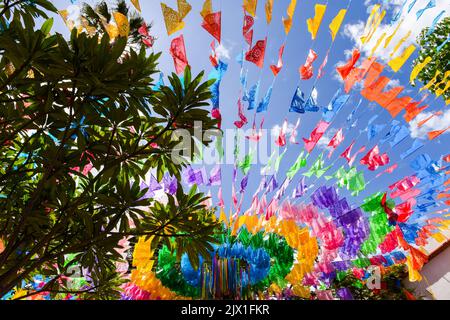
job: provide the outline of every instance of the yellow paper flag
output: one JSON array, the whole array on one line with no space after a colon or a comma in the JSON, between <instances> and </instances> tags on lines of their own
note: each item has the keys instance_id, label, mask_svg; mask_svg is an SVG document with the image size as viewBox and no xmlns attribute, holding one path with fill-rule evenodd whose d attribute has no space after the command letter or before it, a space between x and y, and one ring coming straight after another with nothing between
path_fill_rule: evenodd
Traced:
<instances>
[{"instance_id":1,"label":"yellow paper flag","mask_svg":"<svg viewBox=\"0 0 450 320\"><path fill-rule=\"evenodd\" d=\"M225 225L228 225L228 223L226 215L223 209L224 208L221 208L219 220L220 223L225 223Z\"/></svg>"},{"instance_id":2,"label":"yellow paper flag","mask_svg":"<svg viewBox=\"0 0 450 320\"><path fill-rule=\"evenodd\" d=\"M180 17L180 20L183 20L191 10L192 8L192 6L185 0L179 0L177 1L178 9L178 13Z\"/></svg>"},{"instance_id":3,"label":"yellow paper flag","mask_svg":"<svg viewBox=\"0 0 450 320\"><path fill-rule=\"evenodd\" d=\"M154 262L153 258L154 250L151 249L151 244L155 236L151 236L146 241L145 237L139 237L134 249L132 265L140 269L151 270L153 266Z\"/></svg>"},{"instance_id":4,"label":"yellow paper flag","mask_svg":"<svg viewBox=\"0 0 450 320\"><path fill-rule=\"evenodd\" d=\"M141 8L140 5L139 0L131 0L131 2L136 9L137 11L141 12Z\"/></svg>"},{"instance_id":5,"label":"yellow paper flag","mask_svg":"<svg viewBox=\"0 0 450 320\"><path fill-rule=\"evenodd\" d=\"M393 57L394 55L398 50L401 46L407 39L411 34L411 29L404 37L399 40L399 41L396 45L393 51L390 55L390 57Z\"/></svg>"},{"instance_id":6,"label":"yellow paper flag","mask_svg":"<svg viewBox=\"0 0 450 320\"><path fill-rule=\"evenodd\" d=\"M413 268L412 259L410 256L407 256L407 264L409 276L409 281L413 282L422 280L422 277L418 271Z\"/></svg>"},{"instance_id":7,"label":"yellow paper flag","mask_svg":"<svg viewBox=\"0 0 450 320\"><path fill-rule=\"evenodd\" d=\"M161 7L166 27L167 32L169 36L174 33L184 28L184 23L181 18L178 12L169 7L165 4L161 2Z\"/></svg>"},{"instance_id":8,"label":"yellow paper flag","mask_svg":"<svg viewBox=\"0 0 450 320\"><path fill-rule=\"evenodd\" d=\"M212 0L205 0L201 11L200 14L203 18L204 18L208 15L212 13Z\"/></svg>"},{"instance_id":9,"label":"yellow paper flag","mask_svg":"<svg viewBox=\"0 0 450 320\"><path fill-rule=\"evenodd\" d=\"M421 92L421 91L429 89L430 87L434 85L437 80L438 75L441 73L439 70L437 70L434 77L424 86L421 88L420 88L419 92Z\"/></svg>"},{"instance_id":10,"label":"yellow paper flag","mask_svg":"<svg viewBox=\"0 0 450 320\"><path fill-rule=\"evenodd\" d=\"M413 70L411 71L410 78L410 83L414 85L414 81L423 69L432 59L432 58L428 56L425 59L422 63L418 63L418 64L414 66Z\"/></svg>"},{"instance_id":11,"label":"yellow paper flag","mask_svg":"<svg viewBox=\"0 0 450 320\"><path fill-rule=\"evenodd\" d=\"M243 5L244 9L252 16L255 17L256 14L257 0L244 0Z\"/></svg>"},{"instance_id":12,"label":"yellow paper flag","mask_svg":"<svg viewBox=\"0 0 450 320\"><path fill-rule=\"evenodd\" d=\"M345 17L347 10L345 9L341 9L337 15L334 18L330 24L329 27L332 36L332 40L334 41L336 36Z\"/></svg>"},{"instance_id":13,"label":"yellow paper flag","mask_svg":"<svg viewBox=\"0 0 450 320\"><path fill-rule=\"evenodd\" d=\"M431 235L437 242L442 243L446 241L448 239L445 236L440 233L435 233Z\"/></svg>"},{"instance_id":14,"label":"yellow paper flag","mask_svg":"<svg viewBox=\"0 0 450 320\"><path fill-rule=\"evenodd\" d=\"M414 51L416 50L416 47L414 45L410 45L410 46L406 48L400 56L395 58L388 62L388 64L392 69L395 72L397 72L409 58Z\"/></svg>"},{"instance_id":15,"label":"yellow paper flag","mask_svg":"<svg viewBox=\"0 0 450 320\"><path fill-rule=\"evenodd\" d=\"M108 34L111 41L115 39L115 38L119 36L119 31L116 25L111 23L106 25L105 24L105 28Z\"/></svg>"},{"instance_id":16,"label":"yellow paper flag","mask_svg":"<svg viewBox=\"0 0 450 320\"><path fill-rule=\"evenodd\" d=\"M87 19L83 17L81 17L81 26L85 29L89 36L94 36L97 30L95 27L89 25L89 23Z\"/></svg>"},{"instance_id":17,"label":"yellow paper flag","mask_svg":"<svg viewBox=\"0 0 450 320\"><path fill-rule=\"evenodd\" d=\"M266 0L265 7L266 20L267 24L270 24L272 19L273 1L274 0Z\"/></svg>"},{"instance_id":18,"label":"yellow paper flag","mask_svg":"<svg viewBox=\"0 0 450 320\"><path fill-rule=\"evenodd\" d=\"M291 1L287 9L287 14L288 18L282 18L283 24L284 24L285 34L287 35L289 32L292 26L292 20L295 10L297 2L297 0L291 0Z\"/></svg>"},{"instance_id":19,"label":"yellow paper flag","mask_svg":"<svg viewBox=\"0 0 450 320\"><path fill-rule=\"evenodd\" d=\"M309 287L306 287L299 284L295 284L292 288L293 293L297 296L305 299L309 299L311 294L310 291Z\"/></svg>"},{"instance_id":20,"label":"yellow paper flag","mask_svg":"<svg viewBox=\"0 0 450 320\"><path fill-rule=\"evenodd\" d=\"M386 33L383 33L379 38L376 43L374 47L372 48L371 53L369 58L373 56L376 51L384 38L386 35Z\"/></svg>"},{"instance_id":21,"label":"yellow paper flag","mask_svg":"<svg viewBox=\"0 0 450 320\"><path fill-rule=\"evenodd\" d=\"M311 34L313 41L316 37L317 33L319 29L324 15L327 7L326 5L319 4L315 4L315 14L314 18L311 18L307 19L307 24L308 30Z\"/></svg>"},{"instance_id":22,"label":"yellow paper flag","mask_svg":"<svg viewBox=\"0 0 450 320\"><path fill-rule=\"evenodd\" d=\"M447 81L447 79L450 75L450 70L445 72L443 80L435 85L435 93L437 97L441 96L445 91L447 91L450 86L450 81ZM441 89L442 88L438 88L443 84L445 84L445 87Z\"/></svg>"},{"instance_id":23,"label":"yellow paper flag","mask_svg":"<svg viewBox=\"0 0 450 320\"><path fill-rule=\"evenodd\" d=\"M257 227L259 220L259 219L257 216L253 215L251 216L246 216L245 223L245 225L247 229L250 233L254 234L258 231L256 227Z\"/></svg>"},{"instance_id":24,"label":"yellow paper flag","mask_svg":"<svg viewBox=\"0 0 450 320\"><path fill-rule=\"evenodd\" d=\"M403 20L401 20L397 25L395 29L389 37L387 37L384 44L384 48L386 49L388 45L389 45L393 38L396 34L400 27L403 22Z\"/></svg>"},{"instance_id":25,"label":"yellow paper flag","mask_svg":"<svg viewBox=\"0 0 450 320\"><path fill-rule=\"evenodd\" d=\"M61 16L63 19L65 23L67 23L68 15L68 10L65 9L63 10L58 11L58 12Z\"/></svg>"},{"instance_id":26,"label":"yellow paper flag","mask_svg":"<svg viewBox=\"0 0 450 320\"><path fill-rule=\"evenodd\" d=\"M118 34L122 37L128 37L130 30L129 22L127 17L121 13L117 12L114 12L113 15L117 25Z\"/></svg>"},{"instance_id":27,"label":"yellow paper flag","mask_svg":"<svg viewBox=\"0 0 450 320\"><path fill-rule=\"evenodd\" d=\"M386 13L385 9L380 13L381 6L379 4L375 4L377 5L374 5L370 15L366 23L364 34L360 39L362 44L369 42L375 32L383 19Z\"/></svg>"}]
</instances>

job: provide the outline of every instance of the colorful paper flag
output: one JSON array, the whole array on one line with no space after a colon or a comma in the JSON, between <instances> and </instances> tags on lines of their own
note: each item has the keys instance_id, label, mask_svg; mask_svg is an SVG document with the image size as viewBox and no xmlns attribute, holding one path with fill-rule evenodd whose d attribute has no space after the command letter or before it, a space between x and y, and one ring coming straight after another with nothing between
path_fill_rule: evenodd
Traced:
<instances>
[{"instance_id":1,"label":"colorful paper flag","mask_svg":"<svg viewBox=\"0 0 450 320\"><path fill-rule=\"evenodd\" d=\"M307 19L307 26L313 40L316 38L318 30L319 30L321 23L327 7L326 5L319 4L315 4L315 16L312 18Z\"/></svg>"},{"instance_id":2,"label":"colorful paper flag","mask_svg":"<svg viewBox=\"0 0 450 320\"><path fill-rule=\"evenodd\" d=\"M183 73L185 68L189 65L187 59L185 46L184 39L183 35L180 35L180 36L173 39L171 43L170 50L170 54L172 55L174 62L177 75Z\"/></svg>"}]
</instances>

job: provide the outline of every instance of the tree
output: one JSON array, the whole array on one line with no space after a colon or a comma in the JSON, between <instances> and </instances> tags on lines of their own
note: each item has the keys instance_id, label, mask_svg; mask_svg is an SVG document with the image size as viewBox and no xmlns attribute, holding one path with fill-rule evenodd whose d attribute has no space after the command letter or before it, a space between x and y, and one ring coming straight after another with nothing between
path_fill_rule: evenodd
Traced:
<instances>
[{"instance_id":1,"label":"tree","mask_svg":"<svg viewBox=\"0 0 450 320\"><path fill-rule=\"evenodd\" d=\"M87 26L93 27L95 31L102 34L107 33L113 19L113 12L119 12L128 18L130 31L130 35L128 39L129 43L136 45L137 44L143 43L150 47L154 41L154 37L148 35L152 25L151 24L147 25L142 17L141 17L135 13L131 12L129 8L124 0L119 0L112 10L108 7L107 3L103 1L93 7L88 4L84 3L82 10L82 19L85 19Z\"/></svg>"},{"instance_id":2,"label":"tree","mask_svg":"<svg viewBox=\"0 0 450 320\"><path fill-rule=\"evenodd\" d=\"M210 249L217 223L213 212L201 204L206 198L193 187L186 195L179 183L176 194L167 196L167 204L143 197L149 189L139 187L149 170L155 170L159 182L166 172L180 180L180 171L189 158L172 158L172 151L181 146L172 133L177 129L194 130L194 121L202 121L202 132L216 128L217 121L210 118L205 108L211 95L209 88L213 81L202 82L203 72L193 78L187 67L182 80L175 74L169 77L171 87L162 85L157 91L152 89L159 54L147 54L143 44L136 50L132 47L126 52L128 37L119 37L112 42L107 33L91 35L73 29L68 41L59 33L51 33L52 19L48 19L47 13L55 13L56 9L48 0L0 2L0 149L0 297L38 274L47 277L48 282L41 290L54 294L70 291L65 280L72 266L77 265L88 283L81 292L97 298L116 298L122 280L116 272L115 263L122 258L117 252L119 241L125 237L153 236L152 247L165 244L180 254L186 252L195 264L198 254ZM36 28L35 20L38 16L47 19L40 29ZM198 141L206 145L211 141ZM193 135L191 146L195 145Z\"/></svg>"},{"instance_id":3,"label":"tree","mask_svg":"<svg viewBox=\"0 0 450 320\"><path fill-rule=\"evenodd\" d=\"M433 93L436 93L436 90L445 88L446 82L444 79L445 71L449 70L448 67L448 62L450 59L450 42L443 43L447 40L450 33L450 17L446 17L441 22L437 24L435 30L428 35L429 28L423 29L417 40L417 41L421 48L419 55L413 62L413 66L423 62L427 57L431 57L431 60L419 74L418 78L422 83L426 84L433 79L438 69L441 73L437 77L436 86L432 86L429 90ZM443 93L444 100L448 100L450 97L450 90Z\"/></svg>"}]
</instances>

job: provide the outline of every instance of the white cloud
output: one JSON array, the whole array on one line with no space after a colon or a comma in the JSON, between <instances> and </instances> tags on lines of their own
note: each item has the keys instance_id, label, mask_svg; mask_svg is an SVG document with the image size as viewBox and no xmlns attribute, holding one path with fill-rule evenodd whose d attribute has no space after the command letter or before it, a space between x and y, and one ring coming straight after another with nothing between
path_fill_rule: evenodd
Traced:
<instances>
[{"instance_id":1,"label":"white cloud","mask_svg":"<svg viewBox=\"0 0 450 320\"><path fill-rule=\"evenodd\" d=\"M271 135L274 137L278 137L280 134L282 126L278 125L273 126L271 130ZM287 132L286 130L286 135L289 136L293 133L295 126L294 124L288 123Z\"/></svg>"},{"instance_id":2,"label":"white cloud","mask_svg":"<svg viewBox=\"0 0 450 320\"><path fill-rule=\"evenodd\" d=\"M420 113L417 117L410 122L410 127L411 137L414 138L427 139L427 133L431 131L437 130L441 130L450 127L450 109L446 109L441 116L435 116L432 118L419 128L417 125L419 122L431 116L433 114L430 112L424 112ZM448 134L450 131L447 131L443 134Z\"/></svg>"},{"instance_id":3,"label":"white cloud","mask_svg":"<svg viewBox=\"0 0 450 320\"><path fill-rule=\"evenodd\" d=\"M338 130L334 128L329 129L331 130L327 130L327 131L319 140L316 146L321 149L328 149L328 145L331 140Z\"/></svg>"},{"instance_id":4,"label":"white cloud","mask_svg":"<svg viewBox=\"0 0 450 320\"><path fill-rule=\"evenodd\" d=\"M383 33L386 33L385 38L391 35L401 20L404 19L397 32L387 47L388 48L384 48L384 38L374 55L375 56L387 62L393 58L390 55L397 44L410 30L410 35L393 56L396 57L402 53L405 48L412 44L417 44L416 39L419 35L422 29L431 25L434 19L444 8L448 8L448 0L436 0L436 6L425 11L417 22L416 11L424 8L428 4L429 0L418 0L409 14L407 13L410 2L406 4L398 21L392 25L389 24L393 14L400 10L404 0L386 0L384 7L388 9L387 14L369 42L363 45L359 38L364 34L364 30L366 21L358 21L357 23L344 25L344 35L352 40L365 56L370 56L372 50ZM369 5L368 11L371 11L370 1L366 0L364 4ZM450 14L450 10L443 15L442 19Z\"/></svg>"},{"instance_id":5,"label":"white cloud","mask_svg":"<svg viewBox=\"0 0 450 320\"><path fill-rule=\"evenodd\" d=\"M68 20L72 20L78 22L81 15L81 7L77 5L69 5L67 9L68 15Z\"/></svg>"},{"instance_id":6,"label":"white cloud","mask_svg":"<svg viewBox=\"0 0 450 320\"><path fill-rule=\"evenodd\" d=\"M400 79L391 79L388 83L386 87L388 89L393 87L397 87L401 85L400 81L398 80Z\"/></svg>"},{"instance_id":7,"label":"white cloud","mask_svg":"<svg viewBox=\"0 0 450 320\"><path fill-rule=\"evenodd\" d=\"M217 46L215 50L217 55L219 59L224 59L222 58L229 59L230 59L230 49L226 48L222 43Z\"/></svg>"}]
</instances>

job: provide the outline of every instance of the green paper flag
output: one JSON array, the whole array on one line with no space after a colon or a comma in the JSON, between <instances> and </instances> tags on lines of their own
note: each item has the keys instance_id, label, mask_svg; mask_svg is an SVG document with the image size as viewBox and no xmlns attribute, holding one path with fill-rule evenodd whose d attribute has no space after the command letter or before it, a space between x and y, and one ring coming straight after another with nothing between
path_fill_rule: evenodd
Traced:
<instances>
[{"instance_id":1,"label":"green paper flag","mask_svg":"<svg viewBox=\"0 0 450 320\"><path fill-rule=\"evenodd\" d=\"M239 163L238 166L242 171L244 175L247 175L248 171L250 170L253 157L253 155L251 152L245 156L242 162Z\"/></svg>"},{"instance_id":2,"label":"green paper flag","mask_svg":"<svg viewBox=\"0 0 450 320\"><path fill-rule=\"evenodd\" d=\"M292 179L299 170L307 165L307 157L308 156L304 157L304 151L302 151L298 157L296 161L291 167L288 171L286 175L289 179Z\"/></svg>"},{"instance_id":3,"label":"green paper flag","mask_svg":"<svg viewBox=\"0 0 450 320\"><path fill-rule=\"evenodd\" d=\"M308 177L310 177L314 175L318 178L319 178L328 170L333 166L331 165L329 166L324 168L324 167L323 152L317 159L308 172L302 174Z\"/></svg>"},{"instance_id":4,"label":"green paper flag","mask_svg":"<svg viewBox=\"0 0 450 320\"><path fill-rule=\"evenodd\" d=\"M394 227L389 225L388 219L388 215L386 214L385 210L381 204L381 201L384 194L379 192L367 197L364 203L361 207L363 210L369 213L369 220L370 234L368 239L362 244L361 248L361 252L366 255L376 253L378 247L384 240L387 234L393 231ZM394 205L392 200L387 202L387 206L393 209Z\"/></svg>"},{"instance_id":5,"label":"green paper flag","mask_svg":"<svg viewBox=\"0 0 450 320\"><path fill-rule=\"evenodd\" d=\"M281 161L283 158L287 150L288 149L285 149L282 154L278 156L275 162L275 167L274 165L275 171L276 174L278 172Z\"/></svg>"}]
</instances>

